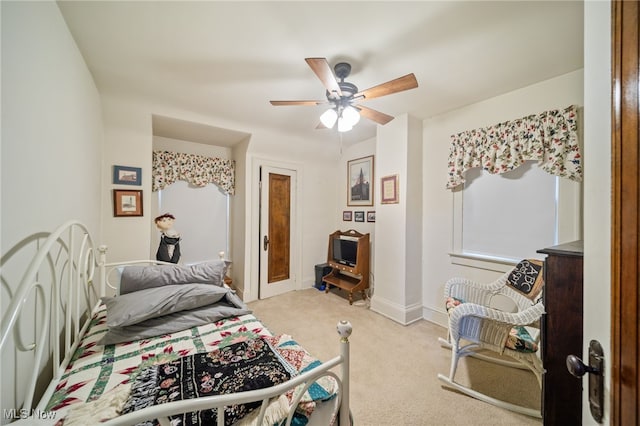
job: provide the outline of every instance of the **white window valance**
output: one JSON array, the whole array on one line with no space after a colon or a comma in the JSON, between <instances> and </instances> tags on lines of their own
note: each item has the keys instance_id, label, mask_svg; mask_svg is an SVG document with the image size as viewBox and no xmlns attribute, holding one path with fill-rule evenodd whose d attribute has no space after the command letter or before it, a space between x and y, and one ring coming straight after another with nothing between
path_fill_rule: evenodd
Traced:
<instances>
[{"instance_id":1,"label":"white window valance","mask_svg":"<svg viewBox=\"0 0 640 426\"><path fill-rule=\"evenodd\" d=\"M547 111L489 127L465 131L451 136L451 145L448 163L449 174L447 188L452 189L464 182L464 172L475 167L480 167L492 174L504 173L516 168L528 160L537 160L539 166L548 173L578 181L582 181L582 159L578 144L577 127L577 107L573 105L564 109Z\"/></svg>"},{"instance_id":2,"label":"white window valance","mask_svg":"<svg viewBox=\"0 0 640 426\"><path fill-rule=\"evenodd\" d=\"M231 160L221 158L207 157L200 155L181 153L166 151L153 151L152 168L152 191L158 191L170 185L178 180L183 180L197 186L202 187L210 183L218 185L226 194L234 194L235 190L235 162Z\"/></svg>"}]
</instances>

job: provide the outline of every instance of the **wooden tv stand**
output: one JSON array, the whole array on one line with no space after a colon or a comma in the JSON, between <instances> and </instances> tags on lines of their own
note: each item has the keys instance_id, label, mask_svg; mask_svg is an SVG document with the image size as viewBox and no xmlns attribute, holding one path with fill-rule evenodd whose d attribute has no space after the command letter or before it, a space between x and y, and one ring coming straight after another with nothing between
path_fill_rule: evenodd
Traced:
<instances>
[{"instance_id":1,"label":"wooden tv stand","mask_svg":"<svg viewBox=\"0 0 640 426\"><path fill-rule=\"evenodd\" d=\"M325 292L329 293L330 285L343 289L349 293L349 303L353 305L353 293L361 290L363 299L366 298L365 290L369 288L369 234L362 234L354 230L336 231L329 236L329 240L327 262L332 269L328 274L323 277L323 281L327 283ZM357 241L357 247L356 264L353 266L344 265L335 261L333 254L333 240L344 236L351 237Z\"/></svg>"}]
</instances>

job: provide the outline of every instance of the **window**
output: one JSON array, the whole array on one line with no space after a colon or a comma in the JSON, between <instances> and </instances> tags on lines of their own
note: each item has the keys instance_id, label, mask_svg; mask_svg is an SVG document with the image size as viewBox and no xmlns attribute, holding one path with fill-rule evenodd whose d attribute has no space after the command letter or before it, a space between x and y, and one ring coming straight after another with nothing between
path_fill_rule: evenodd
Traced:
<instances>
[{"instance_id":1,"label":"window","mask_svg":"<svg viewBox=\"0 0 640 426\"><path fill-rule=\"evenodd\" d=\"M581 237L581 208L580 183L552 175L538 168L535 161L529 161L509 173L491 175L476 167L466 172L464 189L454 192L454 227L452 263L468 265L501 271L506 270L523 258L541 258L537 250L564 242L576 240Z\"/></svg>"},{"instance_id":2,"label":"window","mask_svg":"<svg viewBox=\"0 0 640 426\"><path fill-rule=\"evenodd\" d=\"M179 263L187 264L216 259L220 251L225 251L229 258L229 223L228 219L229 195L225 194L216 185L210 184L203 187L195 187L184 181L180 180L157 192L159 213L172 213L176 218L175 229L181 236L180 246L182 255ZM158 238L152 240L158 242L160 237L158 232Z\"/></svg>"}]
</instances>

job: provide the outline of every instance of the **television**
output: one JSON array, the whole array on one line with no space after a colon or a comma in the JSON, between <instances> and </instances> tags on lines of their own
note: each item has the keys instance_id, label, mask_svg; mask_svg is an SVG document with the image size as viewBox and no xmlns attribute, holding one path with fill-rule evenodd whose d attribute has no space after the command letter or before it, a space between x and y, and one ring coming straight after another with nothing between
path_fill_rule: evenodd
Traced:
<instances>
[{"instance_id":1,"label":"television","mask_svg":"<svg viewBox=\"0 0 640 426\"><path fill-rule=\"evenodd\" d=\"M338 238L333 238L333 260L334 262L352 267L356 267L357 252L358 246L358 242L354 240Z\"/></svg>"}]
</instances>

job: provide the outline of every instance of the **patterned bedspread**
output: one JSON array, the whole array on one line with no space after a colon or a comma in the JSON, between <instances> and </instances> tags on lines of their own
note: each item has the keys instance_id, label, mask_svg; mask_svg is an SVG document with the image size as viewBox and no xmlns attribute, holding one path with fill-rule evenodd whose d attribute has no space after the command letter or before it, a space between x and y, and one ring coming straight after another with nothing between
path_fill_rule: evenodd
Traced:
<instances>
[{"instance_id":1,"label":"patterned bedspread","mask_svg":"<svg viewBox=\"0 0 640 426\"><path fill-rule=\"evenodd\" d=\"M141 371L133 382L130 398L122 411L126 413L167 402L267 388L288 381L295 372L291 371L288 363L282 362L276 350L264 339L251 339L246 341L233 344L211 352L189 355L170 362L147 368ZM176 416L170 416L171 424L190 426L204 426L217 424L217 410L203 410ZM225 407L225 425L230 426L246 416L260 405L260 401L249 403Z\"/></svg>"},{"instance_id":2,"label":"patterned bedspread","mask_svg":"<svg viewBox=\"0 0 640 426\"><path fill-rule=\"evenodd\" d=\"M68 366L45 410L58 410L58 418L64 417L70 408L82 403L94 401L105 393L119 385L129 383L141 371L149 367L166 363L188 356L200 353L206 353L238 343L261 337L265 337L281 356L293 369L294 375L316 367L320 362L311 356L290 337L285 335L273 336L259 320L250 314L225 319L217 322L162 336L114 345L102 345L96 344L107 331L106 320L106 310L102 304L93 315L90 327ZM331 399L337 390L334 378L326 377L318 380L304 395L297 411L307 416L313 411L316 401ZM290 402L295 391L286 394Z\"/></svg>"}]
</instances>

